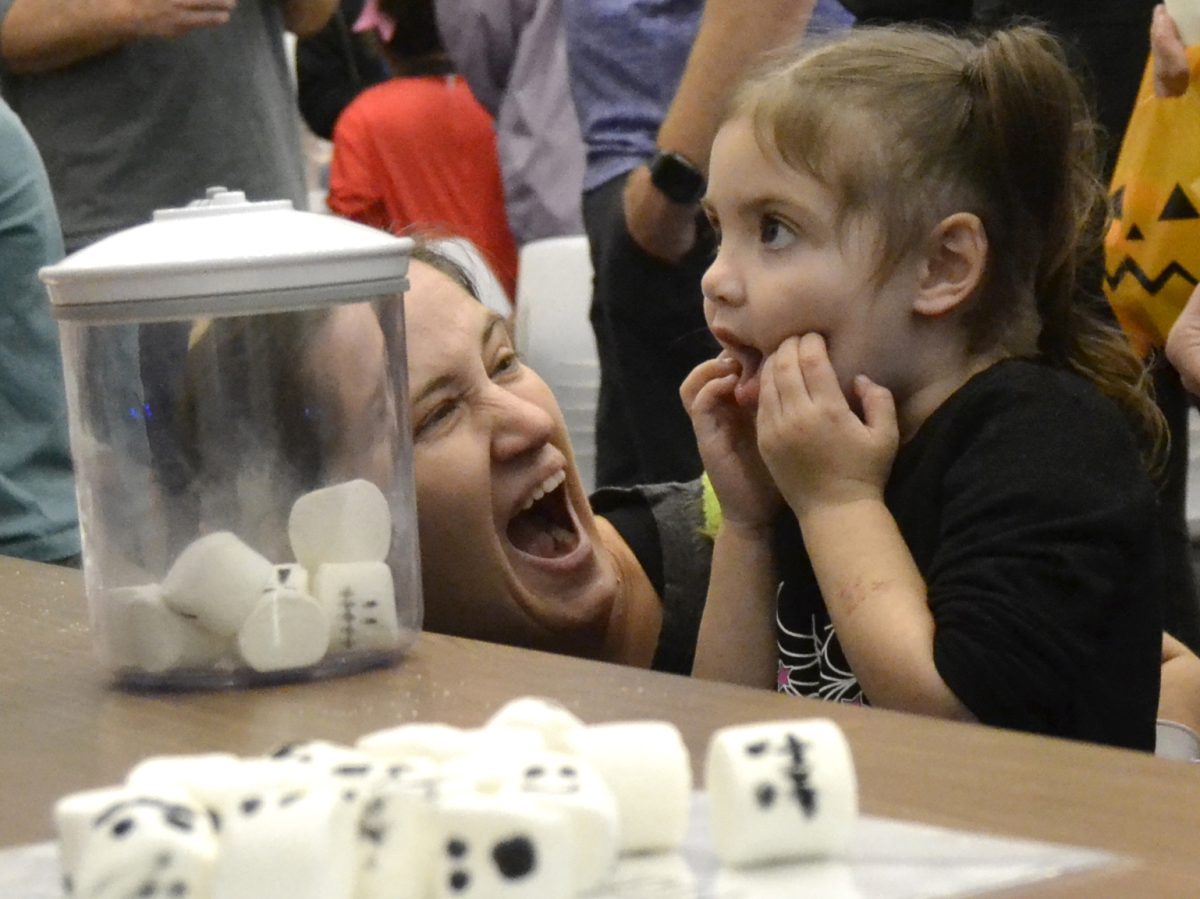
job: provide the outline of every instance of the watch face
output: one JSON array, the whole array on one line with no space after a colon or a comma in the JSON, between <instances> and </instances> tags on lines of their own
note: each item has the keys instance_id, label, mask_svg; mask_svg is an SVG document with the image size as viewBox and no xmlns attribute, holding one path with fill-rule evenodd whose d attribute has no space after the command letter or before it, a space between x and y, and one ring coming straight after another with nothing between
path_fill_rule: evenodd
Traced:
<instances>
[{"instance_id":1,"label":"watch face","mask_svg":"<svg viewBox=\"0 0 1200 899\"><path fill-rule=\"evenodd\" d=\"M690 205L699 201L705 193L706 182L702 173L685 158L677 154L665 152L661 152L655 156L650 165L651 181L657 189L669 199L677 203Z\"/></svg>"}]
</instances>

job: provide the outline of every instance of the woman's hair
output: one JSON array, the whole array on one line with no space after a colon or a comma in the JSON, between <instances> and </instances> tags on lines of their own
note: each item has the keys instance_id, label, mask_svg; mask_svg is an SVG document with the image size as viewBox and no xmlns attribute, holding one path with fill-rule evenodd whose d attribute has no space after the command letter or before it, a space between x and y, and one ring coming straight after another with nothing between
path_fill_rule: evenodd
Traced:
<instances>
[{"instance_id":1,"label":"woman's hair","mask_svg":"<svg viewBox=\"0 0 1200 899\"><path fill-rule=\"evenodd\" d=\"M437 24L433 0L378 0L379 11L395 24L391 39L380 45L396 74L411 76L452 74L454 69L448 58Z\"/></svg>"},{"instance_id":2,"label":"woman's hair","mask_svg":"<svg viewBox=\"0 0 1200 899\"><path fill-rule=\"evenodd\" d=\"M938 222L957 211L978 215L988 237L988 254L978 294L963 313L972 351L1001 346L1020 353L1036 333L1037 356L1085 376L1120 405L1144 437L1148 462L1155 468L1165 440L1165 425L1151 394L1148 375L1120 329L1101 313L1101 300L1081 283L1084 266L1100 252L1106 211L1106 191L1100 181L1094 123L1081 88L1055 39L1038 27L1022 26L966 38L919 28L864 28L776 61L742 85L732 101L731 117L748 116L760 144L792 167L816 177L840 198L842 220L867 215L879 223L880 267L875 276L881 280L924 241Z\"/></svg>"}]
</instances>

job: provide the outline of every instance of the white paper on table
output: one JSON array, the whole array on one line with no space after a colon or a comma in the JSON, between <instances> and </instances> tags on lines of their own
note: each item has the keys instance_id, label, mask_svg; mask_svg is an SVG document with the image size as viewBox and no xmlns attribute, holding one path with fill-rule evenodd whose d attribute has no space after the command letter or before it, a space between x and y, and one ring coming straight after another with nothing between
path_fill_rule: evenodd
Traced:
<instances>
[{"instance_id":1,"label":"white paper on table","mask_svg":"<svg viewBox=\"0 0 1200 899\"><path fill-rule=\"evenodd\" d=\"M992 836L884 818L859 816L847 858L835 862L783 865L737 872L737 885L724 884L709 838L707 796L699 792L693 794L689 831L681 853L622 861L617 870L614 887L589 894L587 899L738 899L742 897L800 895L807 886L819 886L822 899L917 899L969 895L1028 885L1043 880L1116 864L1121 860L1111 853L1095 849ZM50 842L0 850L0 897L31 899L63 899L56 845Z\"/></svg>"}]
</instances>

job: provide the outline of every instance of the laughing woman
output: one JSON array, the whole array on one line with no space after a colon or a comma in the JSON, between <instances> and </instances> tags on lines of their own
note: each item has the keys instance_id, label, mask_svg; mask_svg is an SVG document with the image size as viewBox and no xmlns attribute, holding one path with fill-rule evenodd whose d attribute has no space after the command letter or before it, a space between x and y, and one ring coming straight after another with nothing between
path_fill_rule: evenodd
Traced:
<instances>
[{"instance_id":1,"label":"laughing woman","mask_svg":"<svg viewBox=\"0 0 1200 899\"><path fill-rule=\"evenodd\" d=\"M707 583L712 541L705 535L702 488L698 482L599 491L589 501L577 470L561 412L548 386L517 357L507 323L476 300L470 280L451 262L419 247L409 271L410 288L404 298L426 625L429 630L689 674Z\"/></svg>"}]
</instances>

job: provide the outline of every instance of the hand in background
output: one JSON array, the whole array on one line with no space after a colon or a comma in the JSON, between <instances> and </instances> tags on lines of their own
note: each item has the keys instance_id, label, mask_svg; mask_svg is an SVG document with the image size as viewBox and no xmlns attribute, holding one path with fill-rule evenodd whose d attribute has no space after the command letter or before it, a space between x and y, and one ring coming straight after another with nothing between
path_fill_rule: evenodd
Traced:
<instances>
[{"instance_id":1,"label":"hand in background","mask_svg":"<svg viewBox=\"0 0 1200 899\"><path fill-rule=\"evenodd\" d=\"M1161 674L1162 678L1158 717L1185 725L1200 734L1200 659L1179 641L1164 632Z\"/></svg>"},{"instance_id":2,"label":"hand in background","mask_svg":"<svg viewBox=\"0 0 1200 899\"><path fill-rule=\"evenodd\" d=\"M762 530L769 527L783 501L760 457L756 437L753 410L740 407L733 394L740 373L737 361L723 354L697 366L685 380L679 392L691 419L703 464L721 505L722 521L750 530Z\"/></svg>"},{"instance_id":3,"label":"hand in background","mask_svg":"<svg viewBox=\"0 0 1200 899\"><path fill-rule=\"evenodd\" d=\"M237 0L129 0L127 16L136 37L175 38L197 28L218 27L228 23Z\"/></svg>"},{"instance_id":4,"label":"hand in background","mask_svg":"<svg viewBox=\"0 0 1200 899\"><path fill-rule=\"evenodd\" d=\"M855 381L855 390L863 408L863 419L852 410L843 392L821 336L812 332L801 337L790 337L764 362L757 420L758 447L776 485L798 517L805 511L823 505L837 505L862 499L881 499L900 438L892 393L861 375Z\"/></svg>"},{"instance_id":5,"label":"hand in background","mask_svg":"<svg viewBox=\"0 0 1200 899\"><path fill-rule=\"evenodd\" d=\"M1156 96L1168 98L1182 96L1187 90L1190 78L1186 48L1176 25L1164 5L1158 4L1154 10L1150 33L1151 48L1154 65L1154 83Z\"/></svg>"},{"instance_id":6,"label":"hand in background","mask_svg":"<svg viewBox=\"0 0 1200 899\"><path fill-rule=\"evenodd\" d=\"M1168 359L1173 367L1179 372L1183 385L1188 392L1196 396L1200 396L1200 285L1193 290L1187 303L1172 326L1167 338L1165 350Z\"/></svg>"},{"instance_id":7,"label":"hand in background","mask_svg":"<svg viewBox=\"0 0 1200 899\"><path fill-rule=\"evenodd\" d=\"M624 189L623 204L626 227L629 234L638 246L649 255L669 264L678 264L695 245L697 237L697 208L676 203L668 199L651 183L649 168L640 165L630 173Z\"/></svg>"}]
</instances>

